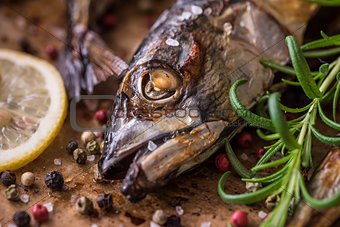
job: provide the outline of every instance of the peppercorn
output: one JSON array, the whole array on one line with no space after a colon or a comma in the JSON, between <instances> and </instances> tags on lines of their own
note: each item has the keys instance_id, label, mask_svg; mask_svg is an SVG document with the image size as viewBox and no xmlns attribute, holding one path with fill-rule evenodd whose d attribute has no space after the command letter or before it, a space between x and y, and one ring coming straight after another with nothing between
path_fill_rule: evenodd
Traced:
<instances>
[{"instance_id":1,"label":"peppercorn","mask_svg":"<svg viewBox=\"0 0 340 227\"><path fill-rule=\"evenodd\" d=\"M238 227L245 227L247 224L248 220L247 215L248 214L241 210L236 210L232 215L230 219L231 219L231 222L233 226Z\"/></svg>"},{"instance_id":2,"label":"peppercorn","mask_svg":"<svg viewBox=\"0 0 340 227\"><path fill-rule=\"evenodd\" d=\"M4 171L3 173L2 171L1 177L1 181L4 185L8 187L9 186L13 184L15 184L16 181L16 177L14 173L10 171Z\"/></svg>"},{"instance_id":3,"label":"peppercorn","mask_svg":"<svg viewBox=\"0 0 340 227\"><path fill-rule=\"evenodd\" d=\"M259 159L266 153L267 149L261 148L257 148L256 151L256 157Z\"/></svg>"},{"instance_id":4,"label":"peppercorn","mask_svg":"<svg viewBox=\"0 0 340 227\"><path fill-rule=\"evenodd\" d=\"M73 154L74 150L76 150L78 147L78 143L76 141L72 140L71 142L70 140L66 147L66 149L69 154Z\"/></svg>"},{"instance_id":5,"label":"peppercorn","mask_svg":"<svg viewBox=\"0 0 340 227\"><path fill-rule=\"evenodd\" d=\"M99 154L100 152L100 148L98 142L94 140L91 140L91 141L87 143L86 148L90 153L96 155L94 154Z\"/></svg>"},{"instance_id":6,"label":"peppercorn","mask_svg":"<svg viewBox=\"0 0 340 227\"><path fill-rule=\"evenodd\" d=\"M29 226L31 218L30 217L28 213L22 210L18 211L14 214L12 221L13 220L15 224L19 227L24 227Z\"/></svg>"},{"instance_id":7,"label":"peppercorn","mask_svg":"<svg viewBox=\"0 0 340 227\"><path fill-rule=\"evenodd\" d=\"M217 155L215 161L215 165L221 172L225 172L229 170L230 164L229 166L229 161L226 155L226 154L222 153L224 154L221 154Z\"/></svg>"},{"instance_id":8,"label":"peppercorn","mask_svg":"<svg viewBox=\"0 0 340 227\"><path fill-rule=\"evenodd\" d=\"M95 113L95 117L97 121L101 124L105 124L107 121L107 111L102 109L103 110L99 110Z\"/></svg>"},{"instance_id":9,"label":"peppercorn","mask_svg":"<svg viewBox=\"0 0 340 227\"><path fill-rule=\"evenodd\" d=\"M25 186L29 186L33 185L35 181L35 177L33 173L31 172L24 172L26 173L22 174L21 179L21 183Z\"/></svg>"},{"instance_id":10,"label":"peppercorn","mask_svg":"<svg viewBox=\"0 0 340 227\"><path fill-rule=\"evenodd\" d=\"M56 171L52 171L52 172L47 173L45 177L45 183L47 187L53 190L61 190L63 186L64 182L64 181L63 177L61 173Z\"/></svg>"},{"instance_id":11,"label":"peppercorn","mask_svg":"<svg viewBox=\"0 0 340 227\"><path fill-rule=\"evenodd\" d=\"M78 148L73 152L73 156L75 160L78 164L85 164L87 159L87 155L85 151L83 149L79 148Z\"/></svg>"},{"instance_id":12,"label":"peppercorn","mask_svg":"<svg viewBox=\"0 0 340 227\"><path fill-rule=\"evenodd\" d=\"M54 45L49 44L49 46L48 44L45 48L45 51L49 58L53 60L57 58L58 54L58 52Z\"/></svg>"},{"instance_id":13,"label":"peppercorn","mask_svg":"<svg viewBox=\"0 0 340 227\"><path fill-rule=\"evenodd\" d=\"M85 132L83 132L81 136L81 140L83 143L85 145L92 140L95 140L96 138L95 134L93 132L87 131Z\"/></svg>"},{"instance_id":14,"label":"peppercorn","mask_svg":"<svg viewBox=\"0 0 340 227\"><path fill-rule=\"evenodd\" d=\"M152 217L152 221L156 223L156 224L163 225L166 223L167 219L167 217L164 211L162 210L156 210L153 215Z\"/></svg>"},{"instance_id":15,"label":"peppercorn","mask_svg":"<svg viewBox=\"0 0 340 227\"><path fill-rule=\"evenodd\" d=\"M47 208L44 206L40 204L36 204L32 207L31 211L33 216L35 220L39 222L47 220L49 215L48 212Z\"/></svg>"},{"instance_id":16,"label":"peppercorn","mask_svg":"<svg viewBox=\"0 0 340 227\"><path fill-rule=\"evenodd\" d=\"M179 216L171 215L173 216L168 217L168 218L165 224L166 227L179 227L183 226L181 224L181 220Z\"/></svg>"},{"instance_id":17,"label":"peppercorn","mask_svg":"<svg viewBox=\"0 0 340 227\"><path fill-rule=\"evenodd\" d=\"M242 148L246 148L250 147L251 143L253 140L252 135L248 132L244 132L240 133L237 137L237 145Z\"/></svg>"},{"instance_id":18,"label":"peppercorn","mask_svg":"<svg viewBox=\"0 0 340 227\"><path fill-rule=\"evenodd\" d=\"M102 182L103 180L103 178L98 169L97 167L94 172L94 178L96 182Z\"/></svg>"},{"instance_id":19,"label":"peppercorn","mask_svg":"<svg viewBox=\"0 0 340 227\"><path fill-rule=\"evenodd\" d=\"M268 196L265 201L265 205L267 209L268 208L270 210L274 209L274 207L278 204L280 200L280 196L278 195L271 195L273 196Z\"/></svg>"},{"instance_id":20,"label":"peppercorn","mask_svg":"<svg viewBox=\"0 0 340 227\"><path fill-rule=\"evenodd\" d=\"M79 198L76 203L76 207L79 213L81 214L88 215L92 213L93 211L93 204L91 200L84 196L83 196Z\"/></svg>"},{"instance_id":21,"label":"peppercorn","mask_svg":"<svg viewBox=\"0 0 340 227\"><path fill-rule=\"evenodd\" d=\"M113 204L112 194L110 193L106 194L101 194L97 197L96 201L100 209L106 211L110 210L112 208Z\"/></svg>"},{"instance_id":22,"label":"peppercorn","mask_svg":"<svg viewBox=\"0 0 340 227\"><path fill-rule=\"evenodd\" d=\"M10 185L5 191L6 197L8 200L17 201L19 197L19 192L15 184Z\"/></svg>"},{"instance_id":23,"label":"peppercorn","mask_svg":"<svg viewBox=\"0 0 340 227\"><path fill-rule=\"evenodd\" d=\"M248 191L249 192L254 192L258 190L258 189L262 187L262 184L257 182L246 182L246 188ZM253 179L255 179L254 177Z\"/></svg>"}]
</instances>

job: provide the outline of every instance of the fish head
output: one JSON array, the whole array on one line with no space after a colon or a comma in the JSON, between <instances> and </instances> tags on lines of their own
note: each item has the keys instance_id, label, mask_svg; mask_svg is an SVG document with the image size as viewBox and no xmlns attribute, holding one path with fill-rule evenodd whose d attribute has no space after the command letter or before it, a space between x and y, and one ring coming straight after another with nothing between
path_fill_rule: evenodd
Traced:
<instances>
[{"instance_id":1,"label":"fish head","mask_svg":"<svg viewBox=\"0 0 340 227\"><path fill-rule=\"evenodd\" d=\"M103 154L98 165L100 171L104 178L115 179L124 177L129 167L137 153L151 153L169 141L189 133L196 127L202 124L202 115L201 111L198 107L199 101L194 94L197 90L196 82L200 76L204 54L199 44L193 36L185 37L186 42L181 46L176 46L175 40L157 40L152 42L143 49L138 51L123 79L117 94L118 99L115 103L112 111L112 115L108 122Z\"/></svg>"}]
</instances>

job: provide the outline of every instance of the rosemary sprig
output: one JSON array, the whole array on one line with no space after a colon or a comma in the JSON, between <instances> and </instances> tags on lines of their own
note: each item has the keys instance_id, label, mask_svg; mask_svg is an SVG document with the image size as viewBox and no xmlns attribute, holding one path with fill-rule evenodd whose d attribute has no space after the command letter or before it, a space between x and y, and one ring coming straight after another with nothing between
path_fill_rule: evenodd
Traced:
<instances>
[{"instance_id":1,"label":"rosemary sprig","mask_svg":"<svg viewBox=\"0 0 340 227\"><path fill-rule=\"evenodd\" d=\"M266 134L259 129L257 131L258 135L265 140L275 141L259 161L250 171L237 159L228 141L226 141L226 151L235 172L241 176L243 181L250 182L261 182L267 186L255 192L239 195L229 195L224 192L224 186L230 172L224 173L218 184L218 193L225 202L233 204L250 204L263 199L270 195L281 194L281 200L262 226L284 226L287 217L288 209L292 203L296 204L300 199L300 192L309 205L317 209L325 209L340 204L340 192L331 198L324 200L317 200L311 197L304 185L301 175L301 167L315 166L312 160L312 134L323 143L334 145L340 145L340 137L331 137L323 135L315 128L315 120L318 115L328 126L340 131L340 125L335 118L337 103L340 91L340 56L330 64L321 65L318 72L312 73L305 58L305 50L313 50L313 57L323 56L324 52L313 49L340 45L340 35L329 37L321 31L322 39L300 46L292 36L287 36L286 41L292 62L293 68L268 61L261 61L263 65L290 75L295 75L297 79L295 83L299 85L311 101L307 106L295 109L280 104L280 93L267 93L260 101L256 109L257 114L246 109L237 97L237 88L248 81L240 80L234 83L230 90L230 100L233 107L241 117L248 121L251 125L270 131L270 134ZM333 104L333 119L327 118L322 109L322 105L327 100L331 100ZM260 177L255 174L260 170L284 165L280 170L267 177ZM287 123L284 119L282 111L293 113L302 113L302 116ZM274 161L269 161L271 157L280 151L284 154L284 158ZM263 107L268 103L269 116Z\"/></svg>"}]
</instances>

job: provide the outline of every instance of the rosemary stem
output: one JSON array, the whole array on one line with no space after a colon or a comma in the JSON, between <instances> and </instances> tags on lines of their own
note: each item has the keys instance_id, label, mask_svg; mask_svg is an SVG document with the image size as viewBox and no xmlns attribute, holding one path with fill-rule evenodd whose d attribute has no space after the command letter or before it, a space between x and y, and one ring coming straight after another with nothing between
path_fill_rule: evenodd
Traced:
<instances>
[{"instance_id":1,"label":"rosemary stem","mask_svg":"<svg viewBox=\"0 0 340 227\"><path fill-rule=\"evenodd\" d=\"M303 144L305 135L306 135L307 130L309 122L310 117L312 112L316 106L316 102L315 101L309 109L303 121L303 123L301 131L299 135L298 142L301 146Z\"/></svg>"},{"instance_id":2,"label":"rosemary stem","mask_svg":"<svg viewBox=\"0 0 340 227\"><path fill-rule=\"evenodd\" d=\"M320 91L323 93L325 92L335 78L337 74L340 70L340 57L339 57L336 62L336 65L335 66L325 80L320 87Z\"/></svg>"}]
</instances>

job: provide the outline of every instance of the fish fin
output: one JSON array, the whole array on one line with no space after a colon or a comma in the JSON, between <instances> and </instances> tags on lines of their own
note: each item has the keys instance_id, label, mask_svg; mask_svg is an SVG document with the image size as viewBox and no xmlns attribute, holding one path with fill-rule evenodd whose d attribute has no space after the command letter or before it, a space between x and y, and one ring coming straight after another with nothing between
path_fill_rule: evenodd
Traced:
<instances>
[{"instance_id":1,"label":"fish fin","mask_svg":"<svg viewBox=\"0 0 340 227\"><path fill-rule=\"evenodd\" d=\"M65 46L58 56L57 67L61 74L69 97L70 99L81 94L81 91L84 90L90 94L93 92L94 86L101 82L106 80L109 76L113 76L119 79L119 75L129 66L122 59L115 55L111 49L105 44L98 34L88 29L88 20L89 16L90 0L68 0L68 32Z\"/></svg>"},{"instance_id":2,"label":"fish fin","mask_svg":"<svg viewBox=\"0 0 340 227\"><path fill-rule=\"evenodd\" d=\"M266 11L272 16L290 33L295 36L295 37L301 44L303 39L303 35L306 28L309 20L317 11L319 7L315 4L313 4L299 0L252 0L255 4L262 8Z\"/></svg>"}]
</instances>

